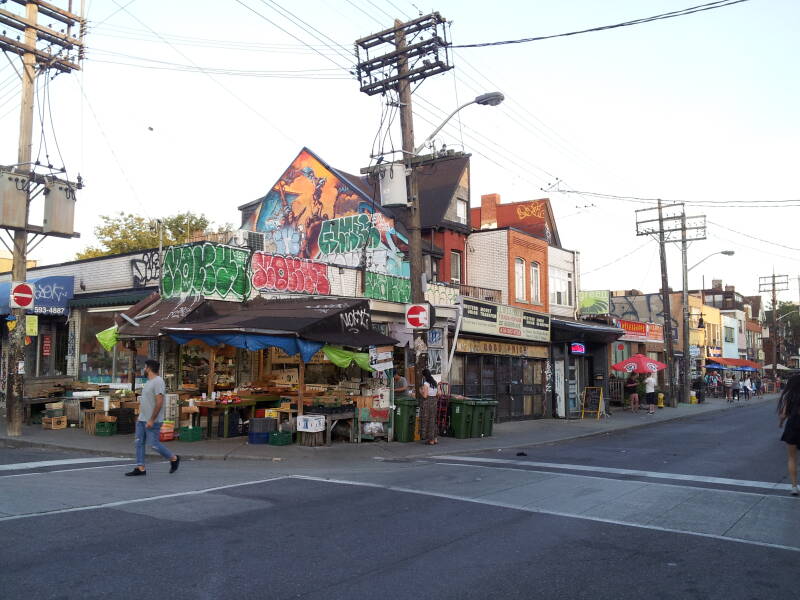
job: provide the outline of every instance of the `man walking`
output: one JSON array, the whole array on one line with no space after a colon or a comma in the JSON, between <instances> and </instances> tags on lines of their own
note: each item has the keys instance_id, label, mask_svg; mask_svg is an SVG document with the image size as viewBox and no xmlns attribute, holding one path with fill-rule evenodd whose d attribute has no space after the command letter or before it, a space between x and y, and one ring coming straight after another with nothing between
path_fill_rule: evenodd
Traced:
<instances>
[{"instance_id":1,"label":"man walking","mask_svg":"<svg viewBox=\"0 0 800 600\"><path fill-rule=\"evenodd\" d=\"M150 359L145 362L145 374L148 379L143 388L141 394L138 419L136 425L136 454L137 466L125 476L146 476L145 461L146 444L148 443L160 454L171 462L169 473L174 473L179 467L180 457L174 454L161 444L159 438L161 426L164 418L165 382L159 375L160 365L158 361Z\"/></svg>"}]
</instances>

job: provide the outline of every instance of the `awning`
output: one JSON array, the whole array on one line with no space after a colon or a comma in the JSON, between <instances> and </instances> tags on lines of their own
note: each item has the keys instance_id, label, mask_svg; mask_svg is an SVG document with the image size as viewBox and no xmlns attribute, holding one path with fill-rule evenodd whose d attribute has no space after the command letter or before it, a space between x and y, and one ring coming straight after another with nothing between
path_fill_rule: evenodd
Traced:
<instances>
[{"instance_id":1,"label":"awning","mask_svg":"<svg viewBox=\"0 0 800 600\"><path fill-rule=\"evenodd\" d=\"M69 303L70 308L87 308L94 307L134 305L148 296L153 292L153 289L143 289L139 290L127 290L76 295Z\"/></svg>"},{"instance_id":2,"label":"awning","mask_svg":"<svg viewBox=\"0 0 800 600\"><path fill-rule=\"evenodd\" d=\"M573 321L551 318L551 340L555 342L588 341L586 342L611 342L615 341L627 333L625 330L615 326L592 323L584 321Z\"/></svg>"},{"instance_id":3,"label":"awning","mask_svg":"<svg viewBox=\"0 0 800 600\"><path fill-rule=\"evenodd\" d=\"M117 316L118 332L118 338L154 339L158 337L163 327L178 324L206 301L203 297L195 296L184 298L160 299L156 292L121 314Z\"/></svg>"},{"instance_id":4,"label":"awning","mask_svg":"<svg viewBox=\"0 0 800 600\"><path fill-rule=\"evenodd\" d=\"M731 368L744 367L749 367L755 369L760 369L763 367L755 362L743 359L724 358L718 357L714 357L713 362L717 364L722 366Z\"/></svg>"}]
</instances>

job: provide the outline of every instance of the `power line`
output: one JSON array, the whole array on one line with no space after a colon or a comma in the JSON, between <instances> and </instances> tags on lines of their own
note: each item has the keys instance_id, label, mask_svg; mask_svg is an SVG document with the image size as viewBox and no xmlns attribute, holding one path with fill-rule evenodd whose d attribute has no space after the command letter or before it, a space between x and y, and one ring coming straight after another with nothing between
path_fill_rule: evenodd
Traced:
<instances>
[{"instance_id":1,"label":"power line","mask_svg":"<svg viewBox=\"0 0 800 600\"><path fill-rule=\"evenodd\" d=\"M605 264L590 270L582 272L581 275L585 275L601 270L618 263L632 254L642 249L650 243L647 240L645 243L632 250L627 252L615 259Z\"/></svg>"},{"instance_id":2,"label":"power line","mask_svg":"<svg viewBox=\"0 0 800 600\"><path fill-rule=\"evenodd\" d=\"M670 199L661 198L663 202L682 203L702 207L735 208L782 208L800 206L800 199L734 200L704 200ZM619 195L588 191L558 189L558 193L575 194L643 204L656 204L659 198Z\"/></svg>"},{"instance_id":3,"label":"power line","mask_svg":"<svg viewBox=\"0 0 800 600\"><path fill-rule=\"evenodd\" d=\"M747 233L733 229L712 221L708 221L708 223L737 234L742 235L748 238L765 243L780 247L786 249L800 252L800 248L790 246L776 242L757 237Z\"/></svg>"},{"instance_id":4,"label":"power line","mask_svg":"<svg viewBox=\"0 0 800 600\"><path fill-rule=\"evenodd\" d=\"M580 30L556 34L501 41L454 45L453 48L471 48L486 47L525 43L578 35L587 33L596 32L642 24L660 20L669 19L730 6L745 2L750 0L721 0L709 3L638 19Z\"/></svg>"}]
</instances>

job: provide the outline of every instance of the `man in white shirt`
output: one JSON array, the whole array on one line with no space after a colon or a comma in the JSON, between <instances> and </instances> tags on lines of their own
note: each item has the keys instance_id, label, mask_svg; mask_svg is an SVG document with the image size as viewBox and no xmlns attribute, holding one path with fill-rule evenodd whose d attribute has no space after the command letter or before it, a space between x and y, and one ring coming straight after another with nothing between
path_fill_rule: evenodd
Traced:
<instances>
[{"instance_id":1,"label":"man in white shirt","mask_svg":"<svg viewBox=\"0 0 800 600\"><path fill-rule=\"evenodd\" d=\"M648 414L651 415L655 414L656 396L656 386L657 382L655 373L649 373L644 382L645 384L645 392L646 400L649 406Z\"/></svg>"}]
</instances>

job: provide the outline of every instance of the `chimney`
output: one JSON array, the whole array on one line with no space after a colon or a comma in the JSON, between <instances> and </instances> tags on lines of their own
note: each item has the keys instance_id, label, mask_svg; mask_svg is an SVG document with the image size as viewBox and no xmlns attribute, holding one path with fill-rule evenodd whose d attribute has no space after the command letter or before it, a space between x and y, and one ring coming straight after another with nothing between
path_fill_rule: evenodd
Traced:
<instances>
[{"instance_id":1,"label":"chimney","mask_svg":"<svg viewBox=\"0 0 800 600\"><path fill-rule=\"evenodd\" d=\"M715 280L712 280L712 289L718 291L722 291L723 287L723 283L722 280L717 279L713 279Z\"/></svg>"},{"instance_id":2,"label":"chimney","mask_svg":"<svg viewBox=\"0 0 800 600\"><path fill-rule=\"evenodd\" d=\"M500 202L500 194L486 194L481 196L480 229L496 228L498 226L497 221L497 206Z\"/></svg>"},{"instance_id":3,"label":"chimney","mask_svg":"<svg viewBox=\"0 0 800 600\"><path fill-rule=\"evenodd\" d=\"M725 292L735 292L735 286L729 285L727 286L725 286Z\"/></svg>"}]
</instances>

